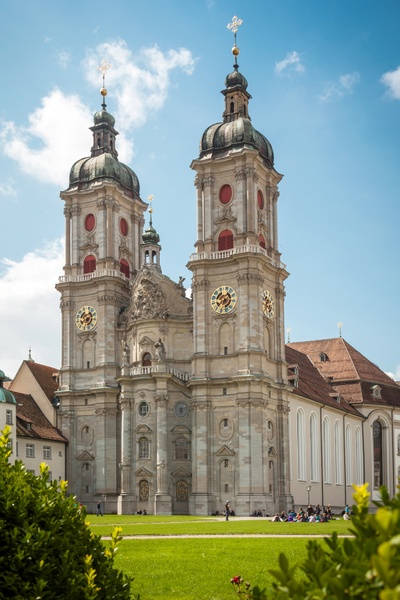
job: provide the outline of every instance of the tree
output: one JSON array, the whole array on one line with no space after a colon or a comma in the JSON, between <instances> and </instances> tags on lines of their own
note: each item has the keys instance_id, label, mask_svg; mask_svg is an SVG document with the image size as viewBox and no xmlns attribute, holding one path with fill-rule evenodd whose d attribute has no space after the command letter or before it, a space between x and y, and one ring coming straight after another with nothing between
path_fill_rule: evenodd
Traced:
<instances>
[{"instance_id":1,"label":"tree","mask_svg":"<svg viewBox=\"0 0 400 600\"><path fill-rule=\"evenodd\" d=\"M49 482L48 466L42 463L40 475L36 476L27 471L22 461L9 462L10 451L7 445L11 429L7 426L0 436L0 599L41 600L71 599L78 600L129 600L131 579L114 567L114 558L121 530L116 527L108 548L103 544L100 537L93 534L85 520L87 511L79 508L74 497L68 494L66 482Z\"/></svg>"}]
</instances>

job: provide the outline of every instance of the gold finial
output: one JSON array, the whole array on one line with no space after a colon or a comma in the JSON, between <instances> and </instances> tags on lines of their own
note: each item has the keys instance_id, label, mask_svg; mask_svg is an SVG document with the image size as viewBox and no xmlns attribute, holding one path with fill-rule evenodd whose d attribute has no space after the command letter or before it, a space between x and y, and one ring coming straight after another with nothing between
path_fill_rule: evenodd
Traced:
<instances>
[{"instance_id":1,"label":"gold finial","mask_svg":"<svg viewBox=\"0 0 400 600\"><path fill-rule=\"evenodd\" d=\"M105 87L105 75L107 70L111 68L111 65L108 63L103 59L101 63L97 68L98 70L102 72L102 74L103 84L101 89L100 92L104 99L103 102L104 107L105 105L105 97L107 94L107 90Z\"/></svg>"},{"instance_id":2,"label":"gold finial","mask_svg":"<svg viewBox=\"0 0 400 600\"><path fill-rule=\"evenodd\" d=\"M240 52L239 49L236 44L236 35L239 27L243 24L243 20L238 18L237 16L234 16L231 23L229 23L226 27L234 33L234 45L232 49L232 54L233 54L235 58L235 62L234 67L236 71L238 69L237 58Z\"/></svg>"},{"instance_id":3,"label":"gold finial","mask_svg":"<svg viewBox=\"0 0 400 600\"><path fill-rule=\"evenodd\" d=\"M152 215L153 211L152 206L153 195L149 195L147 198L148 201L150 206L149 205L150 222L150 226L152 226Z\"/></svg>"}]
</instances>

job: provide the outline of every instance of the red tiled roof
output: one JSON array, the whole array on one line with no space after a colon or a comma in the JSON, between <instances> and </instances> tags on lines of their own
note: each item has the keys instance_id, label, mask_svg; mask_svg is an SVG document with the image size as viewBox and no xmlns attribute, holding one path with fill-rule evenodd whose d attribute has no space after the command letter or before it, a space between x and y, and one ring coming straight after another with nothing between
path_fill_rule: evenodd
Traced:
<instances>
[{"instance_id":1,"label":"red tiled roof","mask_svg":"<svg viewBox=\"0 0 400 600\"><path fill-rule=\"evenodd\" d=\"M58 382L53 376L58 373L59 369L30 361L26 360L25 363L31 371L37 381L51 402L54 396L54 392L58 389Z\"/></svg>"},{"instance_id":2,"label":"red tiled roof","mask_svg":"<svg viewBox=\"0 0 400 600\"><path fill-rule=\"evenodd\" d=\"M343 399L339 403L330 395L333 391L332 387L324 378L318 370L313 364L307 355L288 345L285 347L286 355L286 360L289 365L296 365L298 368L298 388L293 389L295 393L305 397L336 409L360 416L360 413Z\"/></svg>"},{"instance_id":3,"label":"red tiled roof","mask_svg":"<svg viewBox=\"0 0 400 600\"><path fill-rule=\"evenodd\" d=\"M25 394L18 392L13 392L17 401L17 434L27 437L56 441L67 442L66 438L51 424L42 412L31 395ZM31 424L30 430L26 427L27 422Z\"/></svg>"},{"instance_id":4,"label":"red tiled roof","mask_svg":"<svg viewBox=\"0 0 400 600\"><path fill-rule=\"evenodd\" d=\"M307 355L318 370L326 379L348 402L378 404L400 405L400 388L391 378L342 338L289 343L289 347L300 351ZM381 389L381 399L372 396L372 385L379 385ZM321 360L321 353L326 354L327 360Z\"/></svg>"}]
</instances>

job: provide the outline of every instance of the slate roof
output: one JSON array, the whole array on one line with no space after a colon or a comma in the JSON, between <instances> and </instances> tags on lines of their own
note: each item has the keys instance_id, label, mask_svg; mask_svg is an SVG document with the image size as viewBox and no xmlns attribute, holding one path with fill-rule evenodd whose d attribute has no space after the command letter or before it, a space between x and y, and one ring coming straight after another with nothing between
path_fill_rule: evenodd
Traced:
<instances>
[{"instance_id":1,"label":"slate roof","mask_svg":"<svg viewBox=\"0 0 400 600\"><path fill-rule=\"evenodd\" d=\"M294 389L294 393L310 399L329 407L355 415L362 416L356 409L343 398L339 402L331 395L333 391L332 387L325 379L314 365L308 356L298 350L291 347L291 345L286 345L285 350L287 363L291 366L298 368L298 387ZM287 371L291 376L291 369Z\"/></svg>"},{"instance_id":2,"label":"slate roof","mask_svg":"<svg viewBox=\"0 0 400 600\"><path fill-rule=\"evenodd\" d=\"M307 355L317 369L330 385L350 403L360 403L382 405L400 406L400 386L381 370L342 338L329 339L289 343L289 347ZM376 384L381 388L381 397L375 397L372 390ZM321 360L321 354L325 354L326 360Z\"/></svg>"},{"instance_id":3,"label":"slate roof","mask_svg":"<svg viewBox=\"0 0 400 600\"><path fill-rule=\"evenodd\" d=\"M52 441L68 442L67 440L60 432L60 431L51 424L42 412L31 395L25 394L18 392L13 392L17 401L17 406L16 410L17 418L17 435L27 437ZM27 424L30 424L30 428L28 428Z\"/></svg>"}]
</instances>

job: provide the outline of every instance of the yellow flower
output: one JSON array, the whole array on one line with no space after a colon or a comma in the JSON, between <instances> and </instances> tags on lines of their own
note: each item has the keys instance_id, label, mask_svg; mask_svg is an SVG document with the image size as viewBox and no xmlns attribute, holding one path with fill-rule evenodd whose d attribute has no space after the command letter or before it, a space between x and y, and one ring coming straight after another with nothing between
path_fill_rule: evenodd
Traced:
<instances>
[{"instance_id":1,"label":"yellow flower","mask_svg":"<svg viewBox=\"0 0 400 600\"><path fill-rule=\"evenodd\" d=\"M353 499L360 509L368 507L370 495L368 491L369 483L365 483L362 485L353 485L355 492L353 495Z\"/></svg>"}]
</instances>

